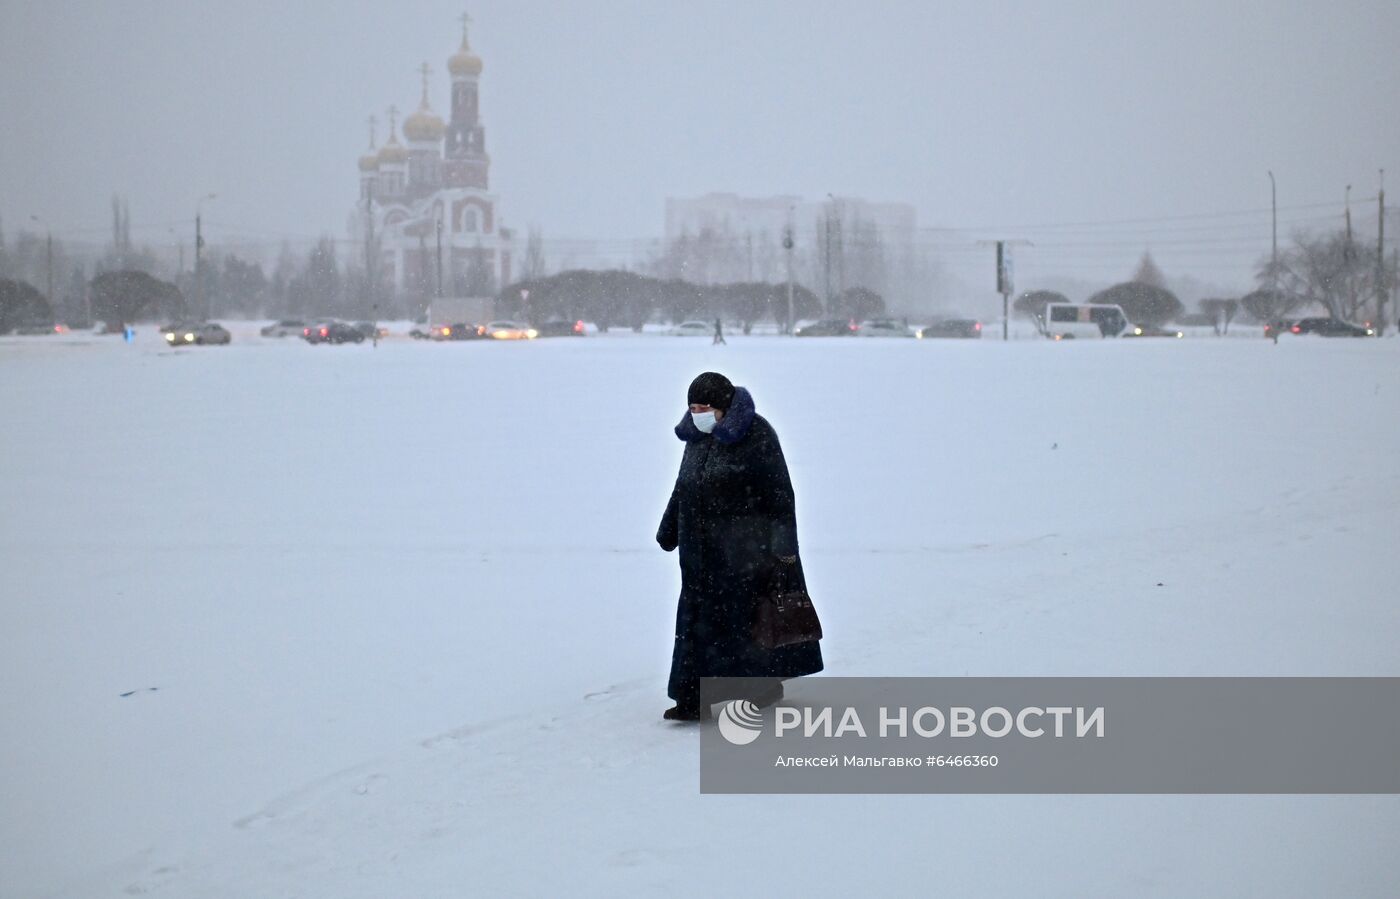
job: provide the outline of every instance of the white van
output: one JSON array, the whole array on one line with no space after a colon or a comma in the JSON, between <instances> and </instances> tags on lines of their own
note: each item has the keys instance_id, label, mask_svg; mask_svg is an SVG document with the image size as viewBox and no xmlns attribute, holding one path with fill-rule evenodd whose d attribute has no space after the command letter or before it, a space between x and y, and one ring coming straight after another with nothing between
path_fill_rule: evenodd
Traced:
<instances>
[{"instance_id":1,"label":"white van","mask_svg":"<svg viewBox=\"0 0 1400 899\"><path fill-rule=\"evenodd\" d=\"M1046 305L1042 319L1038 319L1038 324L1045 336L1055 340L1118 337L1131 327L1123 308L1117 304L1069 303L1051 303Z\"/></svg>"}]
</instances>

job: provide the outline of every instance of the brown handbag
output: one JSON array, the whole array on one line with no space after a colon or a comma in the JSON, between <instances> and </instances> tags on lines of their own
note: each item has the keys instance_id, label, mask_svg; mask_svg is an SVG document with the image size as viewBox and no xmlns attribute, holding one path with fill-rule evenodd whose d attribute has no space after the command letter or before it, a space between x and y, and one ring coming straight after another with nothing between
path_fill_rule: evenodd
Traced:
<instances>
[{"instance_id":1,"label":"brown handbag","mask_svg":"<svg viewBox=\"0 0 1400 899\"><path fill-rule=\"evenodd\" d=\"M823 636L820 622L811 600L805 588L791 586L785 570L791 565L780 563L780 569L776 572L769 590L759 598L756 608L753 630L754 641L761 647L768 650L801 643L820 640Z\"/></svg>"}]
</instances>

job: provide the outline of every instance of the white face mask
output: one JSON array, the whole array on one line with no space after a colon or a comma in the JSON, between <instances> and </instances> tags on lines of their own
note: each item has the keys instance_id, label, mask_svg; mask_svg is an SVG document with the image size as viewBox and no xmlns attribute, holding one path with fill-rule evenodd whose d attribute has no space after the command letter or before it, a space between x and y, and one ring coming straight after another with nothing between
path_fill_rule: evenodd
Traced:
<instances>
[{"instance_id":1,"label":"white face mask","mask_svg":"<svg viewBox=\"0 0 1400 899\"><path fill-rule=\"evenodd\" d=\"M703 433L711 433L716 425L717 421L716 416L714 411L700 413L691 412L692 420L696 428Z\"/></svg>"}]
</instances>

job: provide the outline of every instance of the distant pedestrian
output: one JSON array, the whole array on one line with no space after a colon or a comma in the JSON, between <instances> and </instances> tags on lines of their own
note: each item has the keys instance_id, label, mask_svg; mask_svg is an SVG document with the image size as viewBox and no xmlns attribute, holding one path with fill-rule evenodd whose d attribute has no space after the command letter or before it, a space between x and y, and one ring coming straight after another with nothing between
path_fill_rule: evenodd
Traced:
<instances>
[{"instance_id":1,"label":"distant pedestrian","mask_svg":"<svg viewBox=\"0 0 1400 899\"><path fill-rule=\"evenodd\" d=\"M744 697L763 707L783 698L782 680L822 671L819 627L790 630L778 641L763 629L762 605L777 593L787 596L807 594L797 540L794 493L778 436L770 423L757 413L749 391L712 371L696 376L688 391L688 410L673 431L686 444L679 473L657 533L657 543L667 552L679 548L681 583L668 694L677 704L665 712L665 719L688 721L709 718L709 704L739 696L701 696L701 677L751 678L755 689Z\"/></svg>"},{"instance_id":2,"label":"distant pedestrian","mask_svg":"<svg viewBox=\"0 0 1400 899\"><path fill-rule=\"evenodd\" d=\"M714 334L712 345L724 345L727 343L724 337L722 327L722 323L720 318L716 318Z\"/></svg>"}]
</instances>

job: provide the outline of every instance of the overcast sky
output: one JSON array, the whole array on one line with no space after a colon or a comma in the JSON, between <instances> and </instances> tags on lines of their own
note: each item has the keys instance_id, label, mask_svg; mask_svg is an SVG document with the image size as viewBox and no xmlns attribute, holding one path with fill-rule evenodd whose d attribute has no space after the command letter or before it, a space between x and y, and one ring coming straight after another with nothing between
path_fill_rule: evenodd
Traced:
<instances>
[{"instance_id":1,"label":"overcast sky","mask_svg":"<svg viewBox=\"0 0 1400 899\"><path fill-rule=\"evenodd\" d=\"M912 203L922 226L1005 229L1007 236L1045 237L1026 225L1160 218L1125 229L1115 251L1086 244L1065 256L1089 275L1149 242L1163 264L1217 273L1241 253L1240 238L1267 240L1267 217L1175 218L1269 207L1269 168L1274 169L1287 225L1336 216L1348 182L1356 199L1376 196L1377 168L1388 167L1400 188L1400 2L947 3L943 2L537 2L474 0L472 46L486 61L480 87L493 185L506 223L544 228L546 235L630 239L660 234L665 198L720 190L751 194L846 195ZM449 88L444 61L458 44L461 2L311 0L225 3L0 0L0 213L9 234L38 214L71 239L103 240L112 193L127 196L138 241L169 242L171 227L187 230L199 195L218 193L206 214L212 230L279 238L345 233L369 114L417 105L419 64L431 63L433 105L445 115Z\"/></svg>"}]
</instances>

